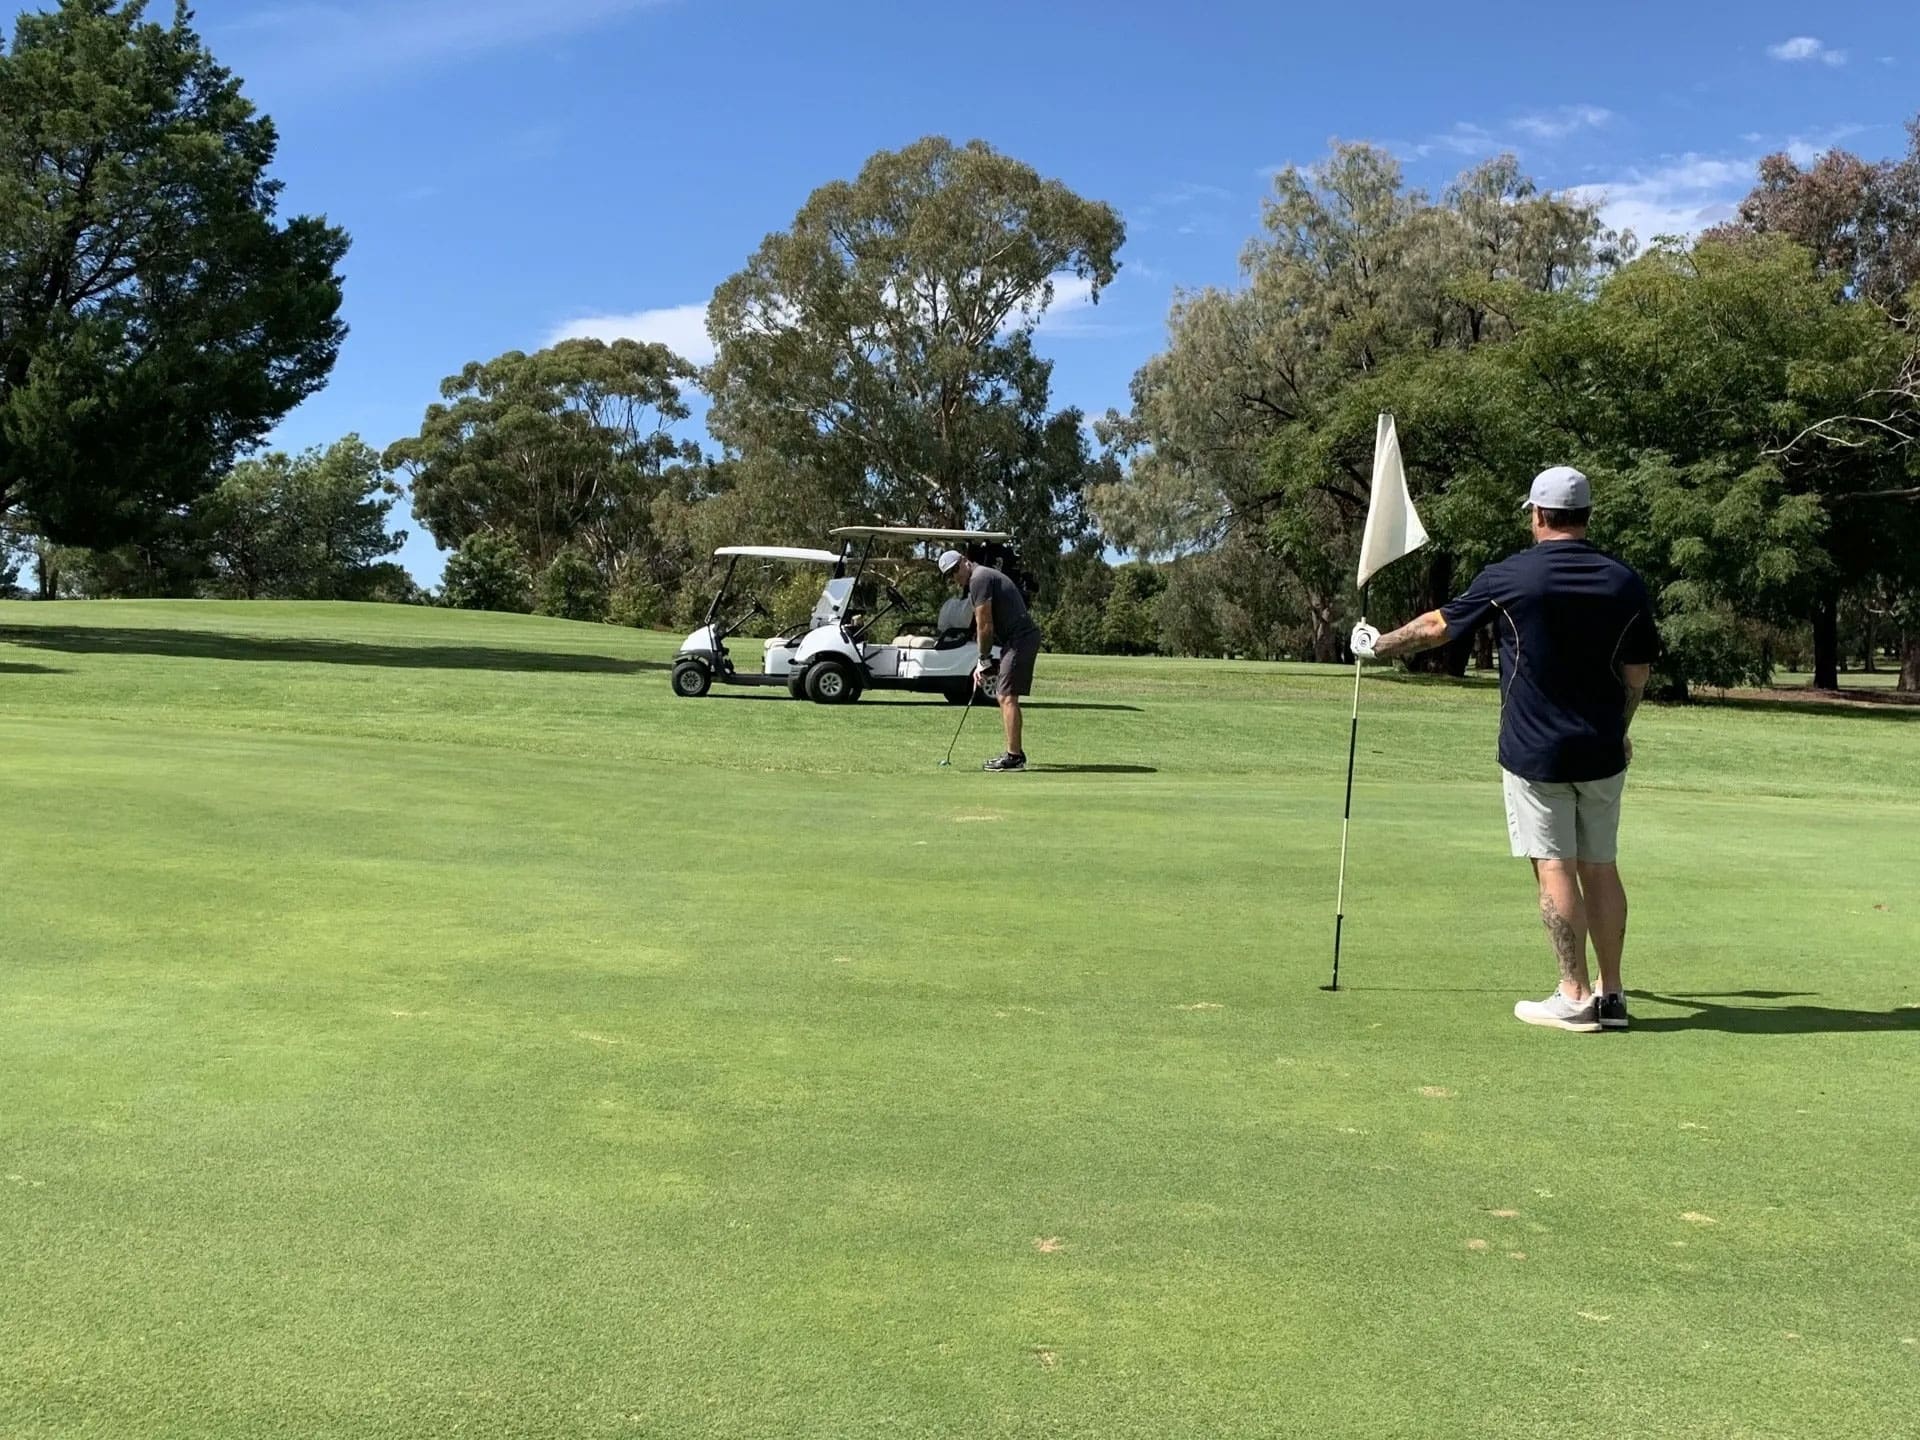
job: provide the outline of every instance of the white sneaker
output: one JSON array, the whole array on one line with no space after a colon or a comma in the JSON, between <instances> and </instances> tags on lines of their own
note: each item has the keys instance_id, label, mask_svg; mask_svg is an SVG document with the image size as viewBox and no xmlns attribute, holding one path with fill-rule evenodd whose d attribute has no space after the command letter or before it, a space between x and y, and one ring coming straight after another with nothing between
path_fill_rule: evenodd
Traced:
<instances>
[{"instance_id":1,"label":"white sneaker","mask_svg":"<svg viewBox=\"0 0 1920 1440\"><path fill-rule=\"evenodd\" d=\"M1583 1033L1596 1033L1602 1028L1598 1018L1596 1001L1591 995L1585 1002L1574 1002L1557 990L1541 1001L1521 1001L1514 1006L1514 1016L1525 1023Z\"/></svg>"}]
</instances>

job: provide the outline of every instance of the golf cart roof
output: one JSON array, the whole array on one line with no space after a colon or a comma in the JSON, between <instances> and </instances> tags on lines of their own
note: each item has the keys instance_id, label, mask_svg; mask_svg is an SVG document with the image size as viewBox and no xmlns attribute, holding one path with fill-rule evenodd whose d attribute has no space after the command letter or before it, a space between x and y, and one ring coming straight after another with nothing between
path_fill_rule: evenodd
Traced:
<instances>
[{"instance_id":1,"label":"golf cart roof","mask_svg":"<svg viewBox=\"0 0 1920 1440\"><path fill-rule=\"evenodd\" d=\"M828 564L835 564L841 558L835 553L820 549L768 546L727 546L716 549L715 557L747 557Z\"/></svg>"},{"instance_id":2,"label":"golf cart roof","mask_svg":"<svg viewBox=\"0 0 1920 1440\"><path fill-rule=\"evenodd\" d=\"M834 529L829 533L835 538L867 538L887 536L929 540L970 541L1005 541L1012 538L1008 533L953 529L889 526L851 526Z\"/></svg>"}]
</instances>

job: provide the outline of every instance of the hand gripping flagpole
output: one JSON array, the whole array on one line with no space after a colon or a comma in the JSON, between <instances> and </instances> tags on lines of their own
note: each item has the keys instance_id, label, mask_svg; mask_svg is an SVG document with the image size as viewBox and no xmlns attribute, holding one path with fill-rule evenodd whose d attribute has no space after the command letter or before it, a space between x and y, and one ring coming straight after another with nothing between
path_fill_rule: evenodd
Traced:
<instances>
[{"instance_id":1,"label":"hand gripping flagpole","mask_svg":"<svg viewBox=\"0 0 1920 1440\"><path fill-rule=\"evenodd\" d=\"M1378 416L1371 492L1356 581L1361 593L1362 625L1365 621L1369 581L1380 569L1425 544L1428 538L1409 496L1394 418L1384 411ZM1337 896L1332 981L1324 990L1338 991L1344 915L1344 887L1348 856L1354 774L1357 754L1358 707L1364 658L1356 654L1348 763Z\"/></svg>"}]
</instances>

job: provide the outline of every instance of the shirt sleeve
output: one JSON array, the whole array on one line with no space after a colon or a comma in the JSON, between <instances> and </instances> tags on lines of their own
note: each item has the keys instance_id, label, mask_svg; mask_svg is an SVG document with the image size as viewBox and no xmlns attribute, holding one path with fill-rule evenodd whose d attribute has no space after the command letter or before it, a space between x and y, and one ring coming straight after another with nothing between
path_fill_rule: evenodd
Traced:
<instances>
[{"instance_id":1,"label":"shirt sleeve","mask_svg":"<svg viewBox=\"0 0 1920 1440\"><path fill-rule=\"evenodd\" d=\"M1619 665L1652 665L1658 657L1660 643L1657 627L1644 584L1634 586L1633 612L1620 639L1616 652L1616 660Z\"/></svg>"},{"instance_id":2,"label":"shirt sleeve","mask_svg":"<svg viewBox=\"0 0 1920 1440\"><path fill-rule=\"evenodd\" d=\"M969 580L968 589L969 603L976 608L991 603L992 593L988 577L977 568Z\"/></svg>"},{"instance_id":3,"label":"shirt sleeve","mask_svg":"<svg viewBox=\"0 0 1920 1440\"><path fill-rule=\"evenodd\" d=\"M1491 615L1495 607L1495 589L1492 566L1480 572L1466 591L1439 610L1450 639L1457 639L1478 629Z\"/></svg>"}]
</instances>

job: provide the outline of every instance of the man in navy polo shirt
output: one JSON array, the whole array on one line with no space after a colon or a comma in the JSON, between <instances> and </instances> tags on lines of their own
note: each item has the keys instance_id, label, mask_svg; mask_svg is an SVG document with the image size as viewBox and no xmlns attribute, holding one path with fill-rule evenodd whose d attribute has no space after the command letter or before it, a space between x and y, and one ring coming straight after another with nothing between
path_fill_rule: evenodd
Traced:
<instances>
[{"instance_id":1,"label":"man in navy polo shirt","mask_svg":"<svg viewBox=\"0 0 1920 1440\"><path fill-rule=\"evenodd\" d=\"M1503 706L1498 750L1513 855L1531 859L1538 882L1541 915L1559 962L1560 986L1543 1001L1520 1001L1514 1015L1527 1023L1583 1032L1627 1028L1629 1022L1620 975L1628 906L1616 864L1619 811L1631 746L1626 731L1648 683L1658 641L1645 585L1630 568L1586 542L1592 495L1585 475L1561 465L1537 475L1526 502L1536 545L1484 569L1462 596L1385 637L1364 623L1353 631L1352 650L1364 658L1389 659L1431 648L1493 621L1498 639ZM1600 991L1590 988L1586 948L1590 937L1600 969Z\"/></svg>"}]
</instances>

